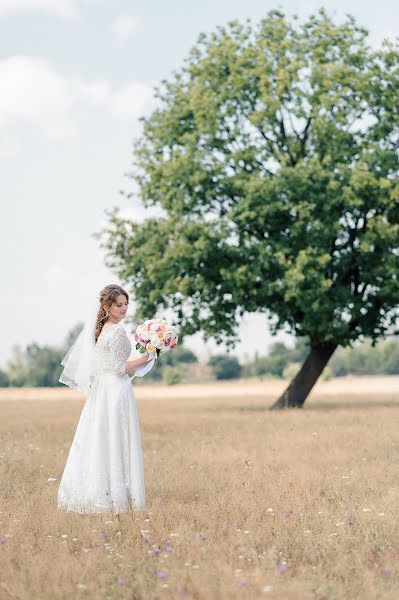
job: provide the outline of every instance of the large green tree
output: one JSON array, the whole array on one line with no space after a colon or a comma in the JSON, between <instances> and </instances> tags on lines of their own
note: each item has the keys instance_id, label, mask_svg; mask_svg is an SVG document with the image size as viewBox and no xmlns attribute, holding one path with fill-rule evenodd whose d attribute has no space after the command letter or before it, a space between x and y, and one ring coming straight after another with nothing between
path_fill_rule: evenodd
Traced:
<instances>
[{"instance_id":1,"label":"large green tree","mask_svg":"<svg viewBox=\"0 0 399 600\"><path fill-rule=\"evenodd\" d=\"M345 346L366 335L373 340L397 329L399 224L398 143L399 48L396 43L386 41L379 50L372 50L367 43L368 33L349 16L341 23L334 22L323 9L303 22L274 10L256 25L233 22L208 35L202 35L179 71L157 89L158 107L143 123L143 133L135 144L134 175L144 207L158 208L158 214L142 223L120 218L117 209L110 210L108 224L98 235L106 252L106 262L132 288L138 307L136 318L147 317L161 307L173 308L183 335L200 331L232 347L237 340L237 324L242 313L260 311L268 314L273 334L283 327L307 340L310 350L301 370L274 406L301 406L338 345Z\"/></svg>"}]
</instances>

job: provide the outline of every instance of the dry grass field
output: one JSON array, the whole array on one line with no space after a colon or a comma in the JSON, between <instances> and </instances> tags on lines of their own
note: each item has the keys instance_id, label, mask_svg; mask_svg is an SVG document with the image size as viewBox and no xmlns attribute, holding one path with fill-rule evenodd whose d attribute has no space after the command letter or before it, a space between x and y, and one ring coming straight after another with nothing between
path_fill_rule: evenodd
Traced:
<instances>
[{"instance_id":1,"label":"dry grass field","mask_svg":"<svg viewBox=\"0 0 399 600\"><path fill-rule=\"evenodd\" d=\"M83 397L68 389L0 390L0 600L123 599L135 600L170 599L222 600L239 599L320 600L399 599L399 378L387 377L320 382L303 411L270 412L265 409L285 385L280 382L247 382L168 387L136 385L135 390L140 419L144 458L147 501L145 509L119 515L77 515L56 509L57 489L83 403Z\"/></svg>"}]
</instances>

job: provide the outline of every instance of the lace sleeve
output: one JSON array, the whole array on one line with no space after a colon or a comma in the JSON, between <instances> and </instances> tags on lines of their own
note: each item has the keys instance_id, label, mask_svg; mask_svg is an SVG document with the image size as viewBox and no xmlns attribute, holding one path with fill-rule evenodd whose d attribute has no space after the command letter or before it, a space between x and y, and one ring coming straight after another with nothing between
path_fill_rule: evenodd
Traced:
<instances>
[{"instance_id":1,"label":"lace sleeve","mask_svg":"<svg viewBox=\"0 0 399 600\"><path fill-rule=\"evenodd\" d=\"M125 366L127 353L128 355L130 350L126 348L128 340L127 340L125 332L122 329L116 328L112 334L109 343L111 354L111 365L114 372L119 375L123 375L126 374Z\"/></svg>"}]
</instances>

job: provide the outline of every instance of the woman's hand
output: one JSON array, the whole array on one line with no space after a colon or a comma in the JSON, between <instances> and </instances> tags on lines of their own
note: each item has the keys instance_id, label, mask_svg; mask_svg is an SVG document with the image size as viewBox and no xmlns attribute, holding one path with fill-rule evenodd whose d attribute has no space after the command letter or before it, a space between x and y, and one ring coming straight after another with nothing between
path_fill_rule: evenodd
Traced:
<instances>
[{"instance_id":1,"label":"woman's hand","mask_svg":"<svg viewBox=\"0 0 399 600\"><path fill-rule=\"evenodd\" d=\"M125 363L125 372L128 373L134 371L144 365L148 362L153 358L153 353L151 353L151 354L146 351L143 356L137 359L132 360Z\"/></svg>"}]
</instances>

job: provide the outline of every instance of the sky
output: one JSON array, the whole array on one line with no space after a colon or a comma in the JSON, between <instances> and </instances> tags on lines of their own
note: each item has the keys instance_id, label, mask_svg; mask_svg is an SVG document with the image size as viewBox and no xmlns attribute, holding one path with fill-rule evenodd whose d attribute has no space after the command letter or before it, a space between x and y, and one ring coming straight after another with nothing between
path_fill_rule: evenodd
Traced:
<instances>
[{"instance_id":1,"label":"sky","mask_svg":"<svg viewBox=\"0 0 399 600\"><path fill-rule=\"evenodd\" d=\"M384 38L398 36L399 8L398 0L329 0L325 2L285 0L279 3L255 0L202 0L198 2L178 0L129 1L117 0L0 0L0 265L2 283L0 297L1 330L0 343L0 366L4 366L15 344L23 346L34 341L40 344L62 344L69 330L83 318L87 301L109 282L123 284L104 264L104 257L94 234L106 224L106 209L117 205L124 216L143 221L147 213L137 199L124 197L119 191L133 189L128 174L132 161L132 141L140 135L140 117L150 114L154 107L153 88L180 66L201 32L208 32L233 19L261 19L271 8L280 8L289 14L296 13L302 18L324 6L331 16L341 21L348 12L370 31L370 43L377 47ZM288 334L271 337L265 315L245 314L239 328L240 340L234 351L241 360L251 357L256 350L263 355L276 339L293 342ZM212 352L224 350L210 341L205 344L200 333L184 340L204 361Z\"/></svg>"}]
</instances>

